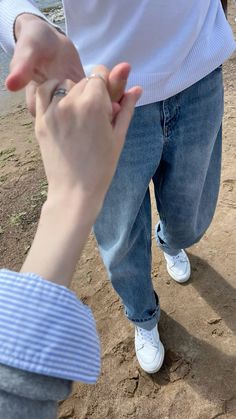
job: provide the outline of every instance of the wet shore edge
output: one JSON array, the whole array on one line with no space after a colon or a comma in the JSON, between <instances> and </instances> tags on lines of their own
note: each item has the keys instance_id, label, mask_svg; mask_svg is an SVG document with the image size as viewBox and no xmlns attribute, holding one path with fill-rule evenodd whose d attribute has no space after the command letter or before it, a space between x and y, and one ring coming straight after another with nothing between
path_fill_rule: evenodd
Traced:
<instances>
[{"instance_id":1,"label":"wet shore edge","mask_svg":"<svg viewBox=\"0 0 236 419\"><path fill-rule=\"evenodd\" d=\"M42 11L48 19L50 19L53 23L57 24L61 24L59 23L64 22L64 15L62 6L59 2L58 4L52 6L41 8Z\"/></svg>"}]
</instances>

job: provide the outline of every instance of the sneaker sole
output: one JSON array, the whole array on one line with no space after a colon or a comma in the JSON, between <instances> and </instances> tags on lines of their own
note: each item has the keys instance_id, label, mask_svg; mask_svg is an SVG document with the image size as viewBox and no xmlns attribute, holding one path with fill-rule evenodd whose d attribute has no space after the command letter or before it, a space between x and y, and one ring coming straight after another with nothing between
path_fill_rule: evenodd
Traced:
<instances>
[{"instance_id":1,"label":"sneaker sole","mask_svg":"<svg viewBox=\"0 0 236 419\"><path fill-rule=\"evenodd\" d=\"M146 365L144 366L140 361L137 355L136 353L136 355L140 366L145 372L149 374L153 374L159 371L161 368L162 367L165 355L165 350L163 345L161 341L160 341L159 345L160 349L160 359L157 366L156 367L151 369L147 368L146 369Z\"/></svg>"}]
</instances>

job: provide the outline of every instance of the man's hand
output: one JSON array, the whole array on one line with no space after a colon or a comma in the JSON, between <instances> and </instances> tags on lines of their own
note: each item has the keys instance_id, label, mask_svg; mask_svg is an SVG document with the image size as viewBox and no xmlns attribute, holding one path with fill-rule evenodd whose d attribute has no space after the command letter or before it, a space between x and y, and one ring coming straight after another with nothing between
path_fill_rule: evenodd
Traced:
<instances>
[{"instance_id":1,"label":"man's hand","mask_svg":"<svg viewBox=\"0 0 236 419\"><path fill-rule=\"evenodd\" d=\"M59 83L66 79L70 79L76 83L84 77L84 71L78 53L69 38L59 32L46 21L36 16L29 14L23 14L17 17L15 24L15 35L17 40L13 58L10 65L10 73L6 80L6 85L9 90L16 91L26 87L26 97L27 105L31 113L35 116L35 94L38 86L48 80L53 79L57 79ZM108 83L108 88L112 102L118 103L122 99L125 89L127 79L130 69L129 64L123 64L115 67L110 73ZM119 107L115 106L114 111L118 113Z\"/></svg>"},{"instance_id":2,"label":"man's hand","mask_svg":"<svg viewBox=\"0 0 236 419\"><path fill-rule=\"evenodd\" d=\"M36 16L28 14L23 14L17 17L15 24L15 35L17 41L13 58L10 65L10 73L6 81L7 88L12 91L17 91L27 86L27 104L30 111L34 114L35 104L35 93L37 86L50 79L55 79L62 81L68 78L76 82L84 77L84 71L78 54L72 42L67 37L60 33L52 26L47 22Z\"/></svg>"}]
</instances>

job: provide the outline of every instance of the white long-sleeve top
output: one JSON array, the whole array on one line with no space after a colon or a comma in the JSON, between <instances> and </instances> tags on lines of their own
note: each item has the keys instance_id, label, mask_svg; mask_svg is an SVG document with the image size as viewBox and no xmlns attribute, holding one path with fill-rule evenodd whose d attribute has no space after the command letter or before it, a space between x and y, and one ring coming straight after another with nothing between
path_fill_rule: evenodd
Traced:
<instances>
[{"instance_id":1,"label":"white long-sleeve top","mask_svg":"<svg viewBox=\"0 0 236 419\"><path fill-rule=\"evenodd\" d=\"M90 0L63 0L67 34L71 38L78 50L86 72L89 73L94 65L101 63L106 65L110 68L117 63L127 60L132 66L132 71L129 81L129 85L142 85L144 92L138 105L150 103L168 98L190 86L208 74L230 57L235 48L235 43L232 31L225 17L220 0ZM0 0L0 45L11 54L14 47L13 24L17 15L24 12L40 14L34 5L32 0Z\"/></svg>"}]
</instances>

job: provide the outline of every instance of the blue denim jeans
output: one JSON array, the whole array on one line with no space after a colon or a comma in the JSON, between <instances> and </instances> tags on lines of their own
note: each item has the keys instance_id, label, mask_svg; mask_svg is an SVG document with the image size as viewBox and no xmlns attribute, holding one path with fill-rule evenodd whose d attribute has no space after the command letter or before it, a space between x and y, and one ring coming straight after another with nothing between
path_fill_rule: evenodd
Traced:
<instances>
[{"instance_id":1,"label":"blue denim jeans","mask_svg":"<svg viewBox=\"0 0 236 419\"><path fill-rule=\"evenodd\" d=\"M220 66L210 74L189 88L169 99L136 108L128 133L126 141L115 176L106 197L103 208L97 220L94 230L103 260L114 288L122 299L128 319L134 323L149 330L157 323L160 311L158 298L154 291L151 276L151 213L149 186L151 179L154 185L156 205L160 218L160 223L157 229L157 242L160 248L171 255L177 254L179 249L189 247L200 239L208 227L213 217L217 201L220 179L222 133L221 128L223 113L223 93L222 70Z\"/></svg>"}]
</instances>

